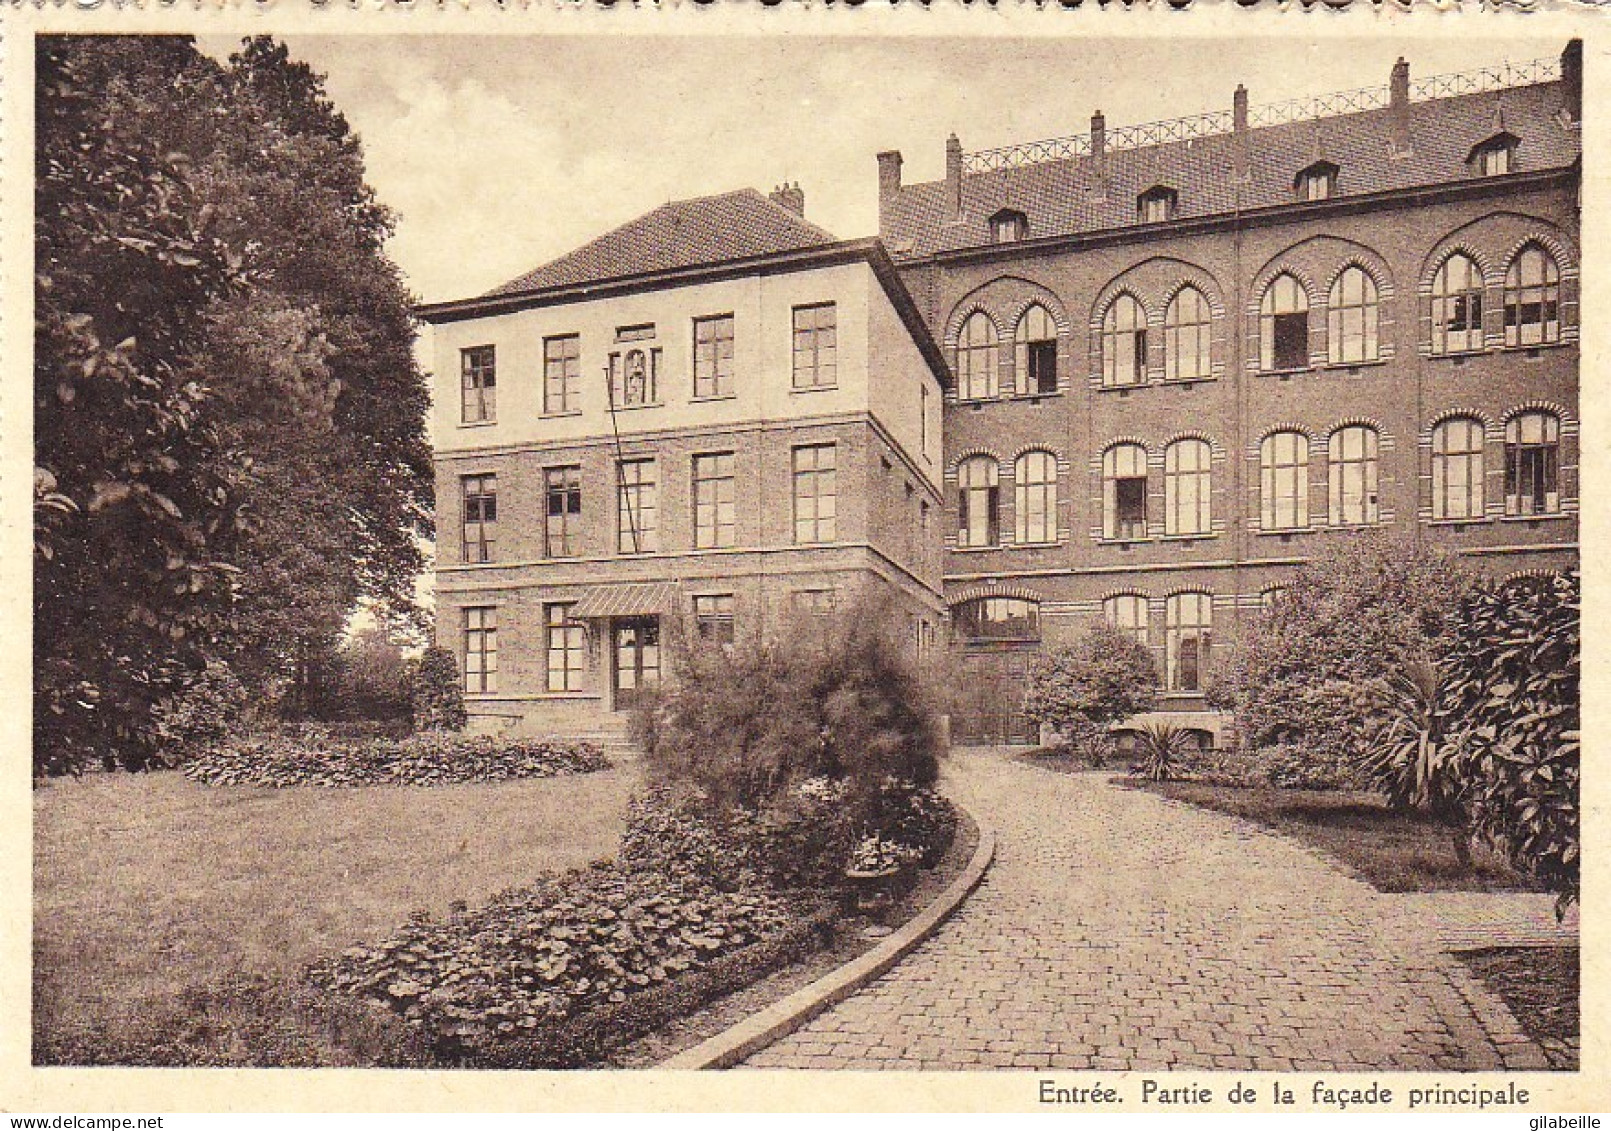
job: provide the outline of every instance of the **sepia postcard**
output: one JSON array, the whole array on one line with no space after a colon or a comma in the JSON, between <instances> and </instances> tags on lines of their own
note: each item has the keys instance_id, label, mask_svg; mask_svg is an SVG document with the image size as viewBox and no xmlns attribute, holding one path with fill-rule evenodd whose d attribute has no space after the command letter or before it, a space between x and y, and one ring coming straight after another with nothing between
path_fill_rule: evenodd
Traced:
<instances>
[{"instance_id":1,"label":"sepia postcard","mask_svg":"<svg viewBox=\"0 0 1611 1131\"><path fill-rule=\"evenodd\" d=\"M1602 610L1606 401L1592 380L1603 285L1611 33L1574 10L973 6L13 6L0 12L0 268L9 702L0 1108L9 1114L623 1110L1480 1113L1543 1126L1608 1104L1604 782L1580 770L1606 743L1604 664L1580 627Z\"/></svg>"}]
</instances>

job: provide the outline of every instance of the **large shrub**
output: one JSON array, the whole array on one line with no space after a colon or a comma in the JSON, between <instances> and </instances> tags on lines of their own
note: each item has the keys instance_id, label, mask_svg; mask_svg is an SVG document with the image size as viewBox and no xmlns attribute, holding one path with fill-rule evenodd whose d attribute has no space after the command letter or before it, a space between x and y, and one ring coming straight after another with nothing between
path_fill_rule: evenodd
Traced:
<instances>
[{"instance_id":1,"label":"large shrub","mask_svg":"<svg viewBox=\"0 0 1611 1131\"><path fill-rule=\"evenodd\" d=\"M230 665L221 660L213 660L181 691L159 702L154 713L154 724L160 752L153 759L172 766L196 756L226 740L243 724L248 712L248 695Z\"/></svg>"},{"instance_id":2,"label":"large shrub","mask_svg":"<svg viewBox=\"0 0 1611 1131\"><path fill-rule=\"evenodd\" d=\"M1550 578L1525 578L1474 592L1459 610L1442 667L1451 788L1459 790L1474 831L1503 852L1516 867L1540 879L1559 895L1561 909L1578 898L1580 881L1580 576L1575 572Z\"/></svg>"},{"instance_id":3,"label":"large shrub","mask_svg":"<svg viewBox=\"0 0 1611 1131\"><path fill-rule=\"evenodd\" d=\"M1111 724L1152 709L1159 684L1155 663L1144 645L1104 623L1092 627L1073 644L1038 659L1032 667L1024 702L1024 712L1031 720L1052 727L1078 750L1089 751L1098 748Z\"/></svg>"},{"instance_id":4,"label":"large shrub","mask_svg":"<svg viewBox=\"0 0 1611 1131\"><path fill-rule=\"evenodd\" d=\"M417 730L462 731L468 720L464 700L462 679L457 659L451 651L432 645L423 652L412 672L411 697L413 724Z\"/></svg>"},{"instance_id":5,"label":"large shrub","mask_svg":"<svg viewBox=\"0 0 1611 1131\"><path fill-rule=\"evenodd\" d=\"M1452 558L1398 535L1377 531L1331 534L1319 553L1300 569L1271 608L1242 629L1212 689L1211 702L1232 711L1241 741L1252 750L1279 744L1313 762L1314 778L1346 780L1359 772L1361 757L1387 681L1413 664L1435 658L1471 579Z\"/></svg>"}]
</instances>

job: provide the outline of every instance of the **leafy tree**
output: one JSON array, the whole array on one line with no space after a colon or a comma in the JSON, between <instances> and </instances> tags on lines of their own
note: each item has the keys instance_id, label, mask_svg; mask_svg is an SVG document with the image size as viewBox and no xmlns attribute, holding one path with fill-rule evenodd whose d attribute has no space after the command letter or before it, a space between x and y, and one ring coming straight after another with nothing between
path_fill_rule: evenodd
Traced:
<instances>
[{"instance_id":1,"label":"leafy tree","mask_svg":"<svg viewBox=\"0 0 1611 1131\"><path fill-rule=\"evenodd\" d=\"M1232 710L1241 742L1254 749L1281 745L1306 752L1321 775L1343 782L1359 774L1373 719L1378 717L1389 680L1435 657L1471 579L1452 558L1392 533L1370 531L1330 536L1320 552L1301 568L1269 610L1242 629L1211 693L1211 702Z\"/></svg>"},{"instance_id":2,"label":"leafy tree","mask_svg":"<svg viewBox=\"0 0 1611 1131\"><path fill-rule=\"evenodd\" d=\"M1159 681L1151 653L1135 639L1102 622L1089 629L1071 645L1037 659L1031 669L1024 702L1024 712L1031 720L1050 726L1076 747L1086 751L1099 749L1110 724L1150 710L1155 703Z\"/></svg>"}]
</instances>

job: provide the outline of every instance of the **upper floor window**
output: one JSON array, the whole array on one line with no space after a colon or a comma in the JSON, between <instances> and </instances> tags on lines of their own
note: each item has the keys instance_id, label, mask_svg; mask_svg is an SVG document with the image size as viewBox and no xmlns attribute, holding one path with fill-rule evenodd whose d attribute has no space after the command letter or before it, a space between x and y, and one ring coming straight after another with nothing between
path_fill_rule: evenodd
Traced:
<instances>
[{"instance_id":1,"label":"upper floor window","mask_svg":"<svg viewBox=\"0 0 1611 1131\"><path fill-rule=\"evenodd\" d=\"M963 460L958 466L958 545L962 547L993 546L999 541L999 469L995 459L980 455Z\"/></svg>"},{"instance_id":2,"label":"upper floor window","mask_svg":"<svg viewBox=\"0 0 1611 1131\"><path fill-rule=\"evenodd\" d=\"M1102 339L1103 385L1110 387L1134 385L1145 381L1147 372L1147 315L1138 300L1128 293L1121 293L1109 306L1104 316Z\"/></svg>"},{"instance_id":3,"label":"upper floor window","mask_svg":"<svg viewBox=\"0 0 1611 1131\"><path fill-rule=\"evenodd\" d=\"M830 588L825 589L801 589L792 591L791 600L794 612L798 615L825 616L832 614L836 607L836 591Z\"/></svg>"},{"instance_id":4,"label":"upper floor window","mask_svg":"<svg viewBox=\"0 0 1611 1131\"><path fill-rule=\"evenodd\" d=\"M1554 258L1538 245L1530 244L1520 251L1508 268L1504 292L1506 344L1512 346L1559 342L1561 337L1559 268Z\"/></svg>"},{"instance_id":5,"label":"upper floor window","mask_svg":"<svg viewBox=\"0 0 1611 1131\"><path fill-rule=\"evenodd\" d=\"M1037 641L1041 638L1038 603L1027 599L1006 597L984 597L960 603L952 611L953 620L959 635L966 640L979 641L1003 640L1008 641Z\"/></svg>"},{"instance_id":6,"label":"upper floor window","mask_svg":"<svg viewBox=\"0 0 1611 1131\"><path fill-rule=\"evenodd\" d=\"M836 447L832 444L795 447L792 452L794 519L794 542L801 544L833 541L837 536Z\"/></svg>"},{"instance_id":7,"label":"upper floor window","mask_svg":"<svg viewBox=\"0 0 1611 1131\"><path fill-rule=\"evenodd\" d=\"M1328 162L1318 162L1301 171L1298 175L1295 183L1298 199L1302 201L1320 201L1332 198L1336 192L1338 167Z\"/></svg>"},{"instance_id":8,"label":"upper floor window","mask_svg":"<svg viewBox=\"0 0 1611 1131\"><path fill-rule=\"evenodd\" d=\"M1478 350L1483 347L1483 277L1473 258L1457 252L1442 263L1434 276L1432 291L1432 351L1439 354Z\"/></svg>"},{"instance_id":9,"label":"upper floor window","mask_svg":"<svg viewBox=\"0 0 1611 1131\"><path fill-rule=\"evenodd\" d=\"M1205 295L1195 287L1186 286L1174 295L1166 309L1164 323L1164 347L1165 377L1169 380L1195 380L1209 377L1211 372L1211 309Z\"/></svg>"},{"instance_id":10,"label":"upper floor window","mask_svg":"<svg viewBox=\"0 0 1611 1131\"><path fill-rule=\"evenodd\" d=\"M1027 237L1028 221L1024 213L1009 209L1003 209L992 216L989 222L992 243L1016 242Z\"/></svg>"},{"instance_id":11,"label":"upper floor window","mask_svg":"<svg viewBox=\"0 0 1611 1131\"><path fill-rule=\"evenodd\" d=\"M1147 452L1140 444L1124 443L1108 448L1103 456L1104 520L1104 538L1112 540L1134 540L1146 538L1147 528Z\"/></svg>"},{"instance_id":12,"label":"upper floor window","mask_svg":"<svg viewBox=\"0 0 1611 1131\"><path fill-rule=\"evenodd\" d=\"M463 521L463 560L468 563L483 563L491 561L496 540L496 476L491 474L462 477Z\"/></svg>"},{"instance_id":13,"label":"upper floor window","mask_svg":"<svg viewBox=\"0 0 1611 1131\"><path fill-rule=\"evenodd\" d=\"M1481 176L1503 175L1516 170L1516 151L1519 139L1509 133L1502 133L1478 144L1471 152L1469 160Z\"/></svg>"},{"instance_id":14,"label":"upper floor window","mask_svg":"<svg viewBox=\"0 0 1611 1131\"><path fill-rule=\"evenodd\" d=\"M1351 425L1334 431L1330 437L1328 455L1329 495L1329 521L1334 525L1371 525L1379 521L1378 488L1378 466L1379 436L1374 428L1362 425Z\"/></svg>"},{"instance_id":15,"label":"upper floor window","mask_svg":"<svg viewBox=\"0 0 1611 1131\"><path fill-rule=\"evenodd\" d=\"M1139 220L1143 223L1155 223L1172 219L1178 212L1178 194L1175 190L1166 186L1158 185L1139 195L1137 202L1137 212Z\"/></svg>"},{"instance_id":16,"label":"upper floor window","mask_svg":"<svg viewBox=\"0 0 1611 1131\"><path fill-rule=\"evenodd\" d=\"M658 404L658 373L661 350L657 348L628 350L625 354L613 353L609 354L609 378L612 407L634 407Z\"/></svg>"},{"instance_id":17,"label":"upper floor window","mask_svg":"<svg viewBox=\"0 0 1611 1131\"><path fill-rule=\"evenodd\" d=\"M1108 625L1144 646L1148 644L1149 603L1146 597L1138 594L1120 594L1105 598L1103 602L1103 615Z\"/></svg>"},{"instance_id":18,"label":"upper floor window","mask_svg":"<svg viewBox=\"0 0 1611 1131\"><path fill-rule=\"evenodd\" d=\"M1330 359L1334 364L1377 360L1379 353L1378 322L1379 314L1379 299L1376 281L1362 268L1356 265L1345 269L1333 283L1328 302L1328 338Z\"/></svg>"},{"instance_id":19,"label":"upper floor window","mask_svg":"<svg viewBox=\"0 0 1611 1131\"><path fill-rule=\"evenodd\" d=\"M1432 431L1432 506L1434 519L1477 519L1484 515L1484 427L1482 421L1468 417L1455 417L1440 422Z\"/></svg>"},{"instance_id":20,"label":"upper floor window","mask_svg":"<svg viewBox=\"0 0 1611 1131\"><path fill-rule=\"evenodd\" d=\"M797 389L826 388L837 385L837 354L836 305L832 302L795 307L793 313L793 387Z\"/></svg>"},{"instance_id":21,"label":"upper floor window","mask_svg":"<svg viewBox=\"0 0 1611 1131\"><path fill-rule=\"evenodd\" d=\"M1015 463L1015 541L1019 543L1045 543L1055 541L1057 536L1057 466L1055 456L1045 451L1031 451L1019 456Z\"/></svg>"},{"instance_id":22,"label":"upper floor window","mask_svg":"<svg viewBox=\"0 0 1611 1131\"><path fill-rule=\"evenodd\" d=\"M734 317L730 314L694 319L694 396L698 398L731 396L733 392Z\"/></svg>"},{"instance_id":23,"label":"upper floor window","mask_svg":"<svg viewBox=\"0 0 1611 1131\"><path fill-rule=\"evenodd\" d=\"M1050 394L1057 391L1057 328L1049 313L1040 304L1033 304L1027 309L1019 320L1015 333L1016 355L1016 388L1021 393Z\"/></svg>"},{"instance_id":24,"label":"upper floor window","mask_svg":"<svg viewBox=\"0 0 1611 1131\"><path fill-rule=\"evenodd\" d=\"M958 336L957 359L958 396L962 401L996 397L998 390L998 333L994 322L982 311L975 311L964 323Z\"/></svg>"},{"instance_id":25,"label":"upper floor window","mask_svg":"<svg viewBox=\"0 0 1611 1131\"><path fill-rule=\"evenodd\" d=\"M463 615L464 655L464 689L467 694L482 694L495 692L497 688L497 609L490 606L465 607Z\"/></svg>"},{"instance_id":26,"label":"upper floor window","mask_svg":"<svg viewBox=\"0 0 1611 1131\"><path fill-rule=\"evenodd\" d=\"M618 503L617 507L618 529L617 550L624 554L653 552L658 548L657 523L657 489L655 461L651 459L622 460L618 464Z\"/></svg>"},{"instance_id":27,"label":"upper floor window","mask_svg":"<svg viewBox=\"0 0 1611 1131\"><path fill-rule=\"evenodd\" d=\"M1211 528L1210 507L1211 485L1211 445L1202 439L1186 438L1171 443L1164 451L1165 505L1165 533L1169 535L1193 535L1209 533Z\"/></svg>"},{"instance_id":28,"label":"upper floor window","mask_svg":"<svg viewBox=\"0 0 1611 1131\"><path fill-rule=\"evenodd\" d=\"M693 465L695 548L722 548L735 546L734 479L734 455L730 452L693 456Z\"/></svg>"},{"instance_id":29,"label":"upper floor window","mask_svg":"<svg viewBox=\"0 0 1611 1131\"><path fill-rule=\"evenodd\" d=\"M1507 423L1505 445L1505 503L1507 515L1520 516L1555 513L1560 511L1559 467L1560 425L1555 414L1539 411L1528 411L1515 416Z\"/></svg>"},{"instance_id":30,"label":"upper floor window","mask_svg":"<svg viewBox=\"0 0 1611 1131\"><path fill-rule=\"evenodd\" d=\"M462 389L461 420L467 423L489 422L496 419L496 378L495 347L490 345L461 349Z\"/></svg>"},{"instance_id":31,"label":"upper floor window","mask_svg":"<svg viewBox=\"0 0 1611 1131\"><path fill-rule=\"evenodd\" d=\"M1260 333L1260 367L1267 371L1293 370L1307 367L1309 360L1308 295L1302 284L1291 274L1283 273L1275 278L1265 290L1261 300Z\"/></svg>"},{"instance_id":32,"label":"upper floor window","mask_svg":"<svg viewBox=\"0 0 1611 1131\"><path fill-rule=\"evenodd\" d=\"M1166 689L1173 691L1199 691L1204 687L1212 630L1212 598L1208 593L1188 592L1170 596L1166 602Z\"/></svg>"},{"instance_id":33,"label":"upper floor window","mask_svg":"<svg viewBox=\"0 0 1611 1131\"><path fill-rule=\"evenodd\" d=\"M566 335L544 339L544 363L543 414L571 413L580 410L579 335Z\"/></svg>"},{"instance_id":34,"label":"upper floor window","mask_svg":"<svg viewBox=\"0 0 1611 1131\"><path fill-rule=\"evenodd\" d=\"M545 468L545 507L544 552L546 557L570 557L579 555L581 544L581 470L578 465Z\"/></svg>"},{"instance_id":35,"label":"upper floor window","mask_svg":"<svg viewBox=\"0 0 1611 1131\"><path fill-rule=\"evenodd\" d=\"M1282 530L1306 527L1309 523L1308 436L1296 431L1279 431L1269 435L1261 442L1261 527L1266 530Z\"/></svg>"}]
</instances>

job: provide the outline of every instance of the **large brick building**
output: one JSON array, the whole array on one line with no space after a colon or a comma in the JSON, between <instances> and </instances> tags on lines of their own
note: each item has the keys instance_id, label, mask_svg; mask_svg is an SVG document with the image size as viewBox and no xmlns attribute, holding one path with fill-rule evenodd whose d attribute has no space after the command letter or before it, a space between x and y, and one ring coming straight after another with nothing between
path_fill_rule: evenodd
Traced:
<instances>
[{"instance_id":1,"label":"large brick building","mask_svg":"<svg viewBox=\"0 0 1611 1131\"><path fill-rule=\"evenodd\" d=\"M1219 726L1202 702L1214 652L1328 536L1367 526L1403 531L1500 575L1574 565L1578 551L1578 311L1581 52L1574 42L1556 62L1414 81L1402 60L1385 86L1296 103L1254 107L1240 88L1228 111L1110 131L1098 113L1088 134L969 154L949 138L943 181L903 184L900 153L878 154L880 241L839 242L803 221L799 193L740 194L669 206L484 298L426 309L438 328L441 531L438 597L442 637L465 650L473 711L534 717L569 700L618 706L618 671L643 667L613 626L675 602L725 595L738 622L758 631L789 594L878 579L906 605L918 640L939 630L961 656L975 701L953 721L959 737L1030 737L1015 709L1025 659L1104 616L1156 650L1168 709L1211 735ZM620 542L622 506L585 503L631 462L651 454L659 492L658 548L638 554ZM838 529L822 548L800 542L802 449L833 450ZM649 324L664 403L650 412L609 411L606 378ZM828 399L798 396L802 312L828 302L841 379ZM697 455L728 452L733 544L713 554L700 546ZM705 405L696 390L707 317L721 313L739 378L737 399ZM571 505L553 491L555 469L580 469L584 545L570 556L544 551L544 530ZM491 474L501 508L497 551L480 563L464 514L484 507ZM496 426L473 419L478 371L494 364L503 399ZM581 408L553 414L539 399L569 363ZM581 690L549 691L570 650L579 657ZM488 616L498 623L498 689L485 683ZM546 351L576 333L581 364Z\"/></svg>"}]
</instances>

